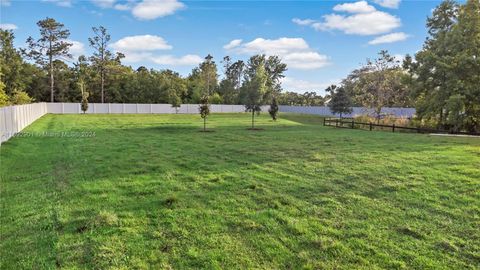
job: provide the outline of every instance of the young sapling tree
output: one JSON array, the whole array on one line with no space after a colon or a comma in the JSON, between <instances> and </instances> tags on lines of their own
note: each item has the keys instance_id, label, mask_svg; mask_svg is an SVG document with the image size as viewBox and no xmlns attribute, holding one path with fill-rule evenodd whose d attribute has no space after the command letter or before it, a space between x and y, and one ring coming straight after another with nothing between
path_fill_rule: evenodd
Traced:
<instances>
[{"instance_id":1,"label":"young sapling tree","mask_svg":"<svg viewBox=\"0 0 480 270\"><path fill-rule=\"evenodd\" d=\"M204 126L203 131L206 132L206 122L207 118L210 113L209 95L205 95L201 97L200 102L199 110L200 114L204 121Z\"/></svg>"}]
</instances>

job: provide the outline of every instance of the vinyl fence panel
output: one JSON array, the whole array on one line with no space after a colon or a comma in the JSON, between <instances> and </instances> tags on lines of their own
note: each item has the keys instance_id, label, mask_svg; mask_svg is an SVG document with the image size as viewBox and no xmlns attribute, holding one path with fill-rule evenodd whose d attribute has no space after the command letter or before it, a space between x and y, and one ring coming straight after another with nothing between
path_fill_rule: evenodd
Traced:
<instances>
[{"instance_id":1,"label":"vinyl fence panel","mask_svg":"<svg viewBox=\"0 0 480 270\"><path fill-rule=\"evenodd\" d=\"M35 103L33 104L19 105L0 108L0 143L4 142L6 141L17 133L21 131L26 127L47 113L47 108L46 103Z\"/></svg>"}]
</instances>

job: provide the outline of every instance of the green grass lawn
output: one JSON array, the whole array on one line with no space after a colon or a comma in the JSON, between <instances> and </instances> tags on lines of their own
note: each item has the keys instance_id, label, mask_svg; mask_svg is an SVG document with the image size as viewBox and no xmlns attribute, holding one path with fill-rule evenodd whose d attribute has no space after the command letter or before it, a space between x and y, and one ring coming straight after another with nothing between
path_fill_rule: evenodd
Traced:
<instances>
[{"instance_id":1,"label":"green grass lawn","mask_svg":"<svg viewBox=\"0 0 480 270\"><path fill-rule=\"evenodd\" d=\"M213 114L207 123L215 132L199 133L203 123L198 115L46 115L27 128L26 132L61 132L94 131L95 137L88 138L31 136L14 138L1 146L0 241L1 269L200 269L350 269L354 268L423 269L472 269L480 267L480 139L438 137L425 135L340 129L322 126L322 117L283 114L277 122L272 122L264 112L257 121L261 131L248 131L250 114Z\"/></svg>"}]
</instances>

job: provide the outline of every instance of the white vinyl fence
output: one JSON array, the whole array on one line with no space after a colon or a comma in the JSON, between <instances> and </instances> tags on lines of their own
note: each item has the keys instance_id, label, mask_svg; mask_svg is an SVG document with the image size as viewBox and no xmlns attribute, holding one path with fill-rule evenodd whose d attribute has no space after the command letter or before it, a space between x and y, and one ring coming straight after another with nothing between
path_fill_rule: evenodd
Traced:
<instances>
[{"instance_id":1,"label":"white vinyl fence","mask_svg":"<svg viewBox=\"0 0 480 270\"><path fill-rule=\"evenodd\" d=\"M6 141L15 134L19 132L24 128L32 123L47 113L48 113L47 103L36 103L32 104L11 106L0 108L0 143Z\"/></svg>"},{"instance_id":2,"label":"white vinyl fence","mask_svg":"<svg viewBox=\"0 0 480 270\"><path fill-rule=\"evenodd\" d=\"M108 103L89 103L87 114L172 114L176 113L183 114L197 114L198 112L199 104L183 104L177 109L173 108L170 104L130 104ZM80 103L47 103L48 113L61 114L75 114L82 113ZM242 105L235 105L213 104L209 106L212 113L236 113L245 112L245 107ZM268 110L268 106L263 106L262 110L264 111Z\"/></svg>"},{"instance_id":3,"label":"white vinyl fence","mask_svg":"<svg viewBox=\"0 0 480 270\"><path fill-rule=\"evenodd\" d=\"M287 112L298 113L319 115L326 116L340 116L337 114L333 114L327 106L285 106L281 105L278 110L281 112ZM395 107L393 108L382 108L382 113L385 114L392 115L396 117L402 117L406 118L413 117L417 111L413 108L405 108ZM351 114L345 114L341 116L348 117L353 117L368 114L373 115L373 110L362 107L353 107L353 110Z\"/></svg>"},{"instance_id":4,"label":"white vinyl fence","mask_svg":"<svg viewBox=\"0 0 480 270\"><path fill-rule=\"evenodd\" d=\"M0 108L0 143L6 141L24 128L32 123L47 113L62 114L77 114L82 113L80 103L36 103L32 104L11 106ZM198 104L183 104L178 109L172 108L170 104L146 104L90 103L86 114L172 114L176 113L183 114L198 114ZM334 116L327 107L314 106L310 107L296 106L279 106L279 112L286 112ZM244 105L233 105L215 104L211 106L211 113L238 113L246 111ZM415 109L409 108L384 108L382 112L394 115L398 117L412 117L415 113ZM372 111L359 107L354 107L351 115L345 115L346 117L369 113ZM269 106L262 106L262 111L267 113Z\"/></svg>"}]
</instances>

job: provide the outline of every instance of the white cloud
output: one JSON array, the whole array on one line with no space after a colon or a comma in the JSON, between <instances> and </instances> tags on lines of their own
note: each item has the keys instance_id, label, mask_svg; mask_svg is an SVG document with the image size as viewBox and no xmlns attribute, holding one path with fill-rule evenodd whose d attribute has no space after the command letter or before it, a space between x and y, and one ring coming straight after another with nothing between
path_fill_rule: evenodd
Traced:
<instances>
[{"instance_id":1,"label":"white cloud","mask_svg":"<svg viewBox=\"0 0 480 270\"><path fill-rule=\"evenodd\" d=\"M127 63L152 62L160 65L175 66L191 66L200 63L203 59L197 55L189 54L178 57L171 55L161 55L157 54L157 51L164 50L169 50L174 48L166 42L162 37L153 35L139 35L137 36L127 36L117 41L110 45L115 51L124 53L125 57L123 61Z\"/></svg>"},{"instance_id":2,"label":"white cloud","mask_svg":"<svg viewBox=\"0 0 480 270\"><path fill-rule=\"evenodd\" d=\"M0 24L0 29L5 30L14 30L18 28L15 24L7 23L3 24Z\"/></svg>"},{"instance_id":3,"label":"white cloud","mask_svg":"<svg viewBox=\"0 0 480 270\"><path fill-rule=\"evenodd\" d=\"M357 1L359 2L349 3L339 4L335 6L334 6L333 10L335 11L353 13L367 13L374 12L376 9L365 1Z\"/></svg>"},{"instance_id":4,"label":"white cloud","mask_svg":"<svg viewBox=\"0 0 480 270\"><path fill-rule=\"evenodd\" d=\"M401 1L402 0L372 0L376 3L383 7L390 8L394 8L394 9L398 8Z\"/></svg>"},{"instance_id":5,"label":"white cloud","mask_svg":"<svg viewBox=\"0 0 480 270\"><path fill-rule=\"evenodd\" d=\"M181 57L175 57L171 55L164 55L158 56L153 58L153 62L154 62L161 65L182 66L191 66L196 65L202 62L203 60L201 56L189 54Z\"/></svg>"},{"instance_id":6,"label":"white cloud","mask_svg":"<svg viewBox=\"0 0 480 270\"><path fill-rule=\"evenodd\" d=\"M72 45L69 50L70 54L72 54L73 59L76 60L79 56L84 55L86 54L85 47L85 45L81 42L72 40L68 40L66 41L72 44Z\"/></svg>"},{"instance_id":7,"label":"white cloud","mask_svg":"<svg viewBox=\"0 0 480 270\"><path fill-rule=\"evenodd\" d=\"M11 5L11 1L9 0L0 0L0 6L10 6Z\"/></svg>"},{"instance_id":8,"label":"white cloud","mask_svg":"<svg viewBox=\"0 0 480 270\"><path fill-rule=\"evenodd\" d=\"M320 54L309 47L308 43L303 38L289 38L283 37L278 39L268 39L258 38L250 42L242 43L242 40L233 40L224 46L225 49L234 53L249 55L259 54L274 55L279 55L289 68L300 69L315 69L323 67L329 64L329 58L325 55Z\"/></svg>"},{"instance_id":9,"label":"white cloud","mask_svg":"<svg viewBox=\"0 0 480 270\"><path fill-rule=\"evenodd\" d=\"M227 44L222 47L226 50L230 50L234 48L239 46L242 42L242 39L235 39L231 41Z\"/></svg>"},{"instance_id":10,"label":"white cloud","mask_svg":"<svg viewBox=\"0 0 480 270\"><path fill-rule=\"evenodd\" d=\"M66 7L72 7L72 1L70 0L41 0L44 2L48 2L56 4L57 6Z\"/></svg>"},{"instance_id":11,"label":"white cloud","mask_svg":"<svg viewBox=\"0 0 480 270\"><path fill-rule=\"evenodd\" d=\"M103 8L112 8L114 5L116 1L117 0L90 0L97 6Z\"/></svg>"},{"instance_id":12,"label":"white cloud","mask_svg":"<svg viewBox=\"0 0 480 270\"><path fill-rule=\"evenodd\" d=\"M306 50L310 48L303 38L289 38L283 37L278 39L268 39L258 38L250 42L242 44L238 51L245 54L254 54L258 53L271 54L276 54L281 55L290 52L298 50Z\"/></svg>"},{"instance_id":13,"label":"white cloud","mask_svg":"<svg viewBox=\"0 0 480 270\"><path fill-rule=\"evenodd\" d=\"M311 25L317 30L340 30L347 34L366 35L373 35L386 33L401 26L401 21L397 17L387 13L379 11L368 13L361 13L348 16L334 14L324 15L324 22L318 22Z\"/></svg>"},{"instance_id":14,"label":"white cloud","mask_svg":"<svg viewBox=\"0 0 480 270\"><path fill-rule=\"evenodd\" d=\"M373 45L389 43L392 43L405 40L410 36L402 32L398 32L396 33L392 33L380 36L368 42L368 44Z\"/></svg>"},{"instance_id":15,"label":"white cloud","mask_svg":"<svg viewBox=\"0 0 480 270\"><path fill-rule=\"evenodd\" d=\"M347 34L362 35L375 35L387 33L401 26L401 20L397 17L388 13L376 10L373 6L369 5L365 0L353 3L347 3L336 5L333 10L340 12L346 12L351 14L339 14L335 13L324 15L323 20L319 21L308 19L292 19L293 22L300 25L309 25L317 31L323 31L338 30Z\"/></svg>"},{"instance_id":16,"label":"white cloud","mask_svg":"<svg viewBox=\"0 0 480 270\"><path fill-rule=\"evenodd\" d=\"M130 10L132 8L131 4L127 4L129 3L125 4L116 4L114 5L114 9L122 11Z\"/></svg>"},{"instance_id":17,"label":"white cloud","mask_svg":"<svg viewBox=\"0 0 480 270\"><path fill-rule=\"evenodd\" d=\"M132 9L132 13L136 18L144 20L149 20L174 14L177 10L185 8L184 4L176 0L144 0L138 4Z\"/></svg>"},{"instance_id":18,"label":"white cloud","mask_svg":"<svg viewBox=\"0 0 480 270\"><path fill-rule=\"evenodd\" d=\"M311 25L312 24L316 22L316 21L311 19L307 19L303 20L298 18L294 18L293 20L292 18L292 22L298 25L305 26Z\"/></svg>"},{"instance_id":19,"label":"white cloud","mask_svg":"<svg viewBox=\"0 0 480 270\"><path fill-rule=\"evenodd\" d=\"M124 53L125 57L122 61L128 63L135 63L147 61L151 61L153 56L154 55L150 52L135 52L129 51Z\"/></svg>"},{"instance_id":20,"label":"white cloud","mask_svg":"<svg viewBox=\"0 0 480 270\"><path fill-rule=\"evenodd\" d=\"M151 62L161 65L172 66L193 66L198 64L203 61L202 57L196 55L188 54L180 57L176 57L172 55L156 55L151 52L126 52L123 61L127 63Z\"/></svg>"},{"instance_id":21,"label":"white cloud","mask_svg":"<svg viewBox=\"0 0 480 270\"><path fill-rule=\"evenodd\" d=\"M173 48L167 43L162 37L153 35L139 35L135 36L128 36L121 39L110 45L114 49L118 51L122 52L131 51L129 52L140 51L168 50Z\"/></svg>"},{"instance_id":22,"label":"white cloud","mask_svg":"<svg viewBox=\"0 0 480 270\"><path fill-rule=\"evenodd\" d=\"M329 82L314 82L290 77L286 77L282 78L282 88L288 91L303 93L307 91L312 91L316 92L320 94L324 94L324 90L329 86L333 84L338 84L340 80L332 80Z\"/></svg>"},{"instance_id":23,"label":"white cloud","mask_svg":"<svg viewBox=\"0 0 480 270\"><path fill-rule=\"evenodd\" d=\"M324 67L329 65L329 59L326 55L322 55L316 52L293 52L295 53L290 53L283 56L282 58L288 66L298 69L316 69Z\"/></svg>"}]
</instances>

